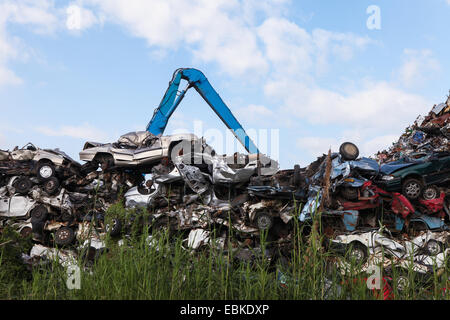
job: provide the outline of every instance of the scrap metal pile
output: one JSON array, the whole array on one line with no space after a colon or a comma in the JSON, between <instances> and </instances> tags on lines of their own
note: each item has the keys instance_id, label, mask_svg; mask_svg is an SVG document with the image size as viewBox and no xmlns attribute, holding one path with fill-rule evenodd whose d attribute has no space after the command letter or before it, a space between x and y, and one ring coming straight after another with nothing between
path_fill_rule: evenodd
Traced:
<instances>
[{"instance_id":1,"label":"scrap metal pile","mask_svg":"<svg viewBox=\"0 0 450 320\"><path fill-rule=\"evenodd\" d=\"M304 169L297 165L291 170L280 170L276 162L261 154L255 155L234 154L230 156L219 155L201 138L191 135L156 136L146 131L124 134L117 142L107 144L87 142L80 154L80 159L87 162L81 165L59 150L42 150L29 143L21 149L16 148L12 151L0 151L0 227L12 226L25 237L31 233L35 245L27 259L37 256L55 257L54 246L66 246L73 255L88 242L96 250L101 250L106 232L113 236L125 236L129 229L120 216L108 219L106 212L112 204L122 201L130 214L138 217L147 212L149 218L141 222L151 230L165 228L185 235L187 248L198 249L203 246L214 245L224 249L244 249L242 259L248 259L252 248L258 248L262 233L266 235L271 254L280 253L289 257L297 222L303 226L302 230L307 233L316 215L321 219L321 232L331 241L324 243L328 249L349 254L363 263L379 259L381 250L396 259L398 266L413 260L419 269L426 273L433 269L420 267L444 259L449 242L450 154L448 137L450 104L448 103L435 106L427 117L418 119L389 150L378 153L378 161L368 158L358 158L359 150L354 144L347 142L341 145L339 152L325 154ZM91 228L97 231L93 234L87 231Z\"/></svg>"}]
</instances>

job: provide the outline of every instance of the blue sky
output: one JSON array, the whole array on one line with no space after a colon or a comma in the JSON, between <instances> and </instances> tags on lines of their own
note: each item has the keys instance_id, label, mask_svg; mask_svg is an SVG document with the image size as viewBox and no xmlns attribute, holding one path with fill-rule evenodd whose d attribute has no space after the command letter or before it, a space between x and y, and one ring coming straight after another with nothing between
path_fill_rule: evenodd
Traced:
<instances>
[{"instance_id":1,"label":"blue sky","mask_svg":"<svg viewBox=\"0 0 450 320\"><path fill-rule=\"evenodd\" d=\"M59 147L76 159L85 141L111 142L126 132L144 129L160 101L174 70L180 67L196 67L204 73L247 131L278 130L279 148L256 141L265 153L279 152L279 160L283 168L289 168L298 163L303 167L330 148L335 151L343 141L357 142L363 155L369 155L390 145L419 114L426 114L434 104L445 101L450 85L448 52L450 48L448 40L450 0L417 1L413 0L367 1L363 0L331 1L247 0L189 0L90 0L78 1L20 0L16 1L0 0L0 149L11 149L17 145L21 146L30 141L43 148ZM225 137L227 129L193 89L188 94L169 122L166 134L182 131L194 132L194 125L201 127L208 141L220 152L235 152L234 148L212 137L219 130ZM378 6L381 18L379 29L369 29L366 22L373 14L365 12L370 5Z\"/></svg>"}]
</instances>

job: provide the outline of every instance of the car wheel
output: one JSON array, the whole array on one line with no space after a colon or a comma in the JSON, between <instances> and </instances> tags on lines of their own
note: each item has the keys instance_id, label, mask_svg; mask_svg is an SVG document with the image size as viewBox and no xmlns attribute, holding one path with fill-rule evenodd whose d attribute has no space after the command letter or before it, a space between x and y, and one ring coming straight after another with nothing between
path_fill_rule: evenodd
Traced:
<instances>
[{"instance_id":1,"label":"car wheel","mask_svg":"<svg viewBox=\"0 0 450 320\"><path fill-rule=\"evenodd\" d=\"M348 200L353 201L358 199L358 189L353 187L345 187L341 189L341 193L344 198Z\"/></svg>"},{"instance_id":2,"label":"car wheel","mask_svg":"<svg viewBox=\"0 0 450 320\"><path fill-rule=\"evenodd\" d=\"M29 192L33 185L31 181L28 177L21 177L14 181L13 186L18 193L25 195Z\"/></svg>"},{"instance_id":3,"label":"car wheel","mask_svg":"<svg viewBox=\"0 0 450 320\"><path fill-rule=\"evenodd\" d=\"M353 160L357 159L359 155L359 151L358 147L354 144L350 142L344 142L340 147L339 152L344 159L345 160Z\"/></svg>"},{"instance_id":4,"label":"car wheel","mask_svg":"<svg viewBox=\"0 0 450 320\"><path fill-rule=\"evenodd\" d=\"M352 242L347 253L349 260L354 260L356 263L361 264L365 263L367 259L367 248L362 244L358 242Z\"/></svg>"},{"instance_id":5,"label":"car wheel","mask_svg":"<svg viewBox=\"0 0 450 320\"><path fill-rule=\"evenodd\" d=\"M60 184L59 185L59 181L56 177L52 177L50 178L44 182L43 187L46 193L50 194L48 195L53 195L58 191Z\"/></svg>"},{"instance_id":6,"label":"car wheel","mask_svg":"<svg viewBox=\"0 0 450 320\"><path fill-rule=\"evenodd\" d=\"M75 239L75 233L72 228L66 227L61 227L55 232L54 236L54 240L56 244L62 246L71 244Z\"/></svg>"},{"instance_id":7,"label":"car wheel","mask_svg":"<svg viewBox=\"0 0 450 320\"><path fill-rule=\"evenodd\" d=\"M120 235L122 228L122 224L120 220L115 218L111 219L110 223L105 224L105 231L111 236L116 236Z\"/></svg>"},{"instance_id":8,"label":"car wheel","mask_svg":"<svg viewBox=\"0 0 450 320\"><path fill-rule=\"evenodd\" d=\"M440 242L433 240L429 240L431 241L428 241L425 247L426 252L431 256L435 256L442 252L442 246Z\"/></svg>"},{"instance_id":9,"label":"car wheel","mask_svg":"<svg viewBox=\"0 0 450 320\"><path fill-rule=\"evenodd\" d=\"M48 212L45 206L43 205L39 205L32 209L31 213L31 217L32 221L40 222L41 221L45 221L47 217Z\"/></svg>"},{"instance_id":10,"label":"car wheel","mask_svg":"<svg viewBox=\"0 0 450 320\"><path fill-rule=\"evenodd\" d=\"M36 174L40 181L45 181L55 175L55 168L53 164L48 162L41 162L40 164L39 162L36 168Z\"/></svg>"},{"instance_id":11,"label":"car wheel","mask_svg":"<svg viewBox=\"0 0 450 320\"><path fill-rule=\"evenodd\" d=\"M403 185L402 191L405 196L410 199L417 199L422 193L423 186L421 181L418 180L413 178L410 178L405 181Z\"/></svg>"},{"instance_id":12,"label":"car wheel","mask_svg":"<svg viewBox=\"0 0 450 320\"><path fill-rule=\"evenodd\" d=\"M404 275L398 275L395 281L395 288L399 291L405 291L409 288L410 284L410 281L408 277Z\"/></svg>"},{"instance_id":13,"label":"car wheel","mask_svg":"<svg viewBox=\"0 0 450 320\"><path fill-rule=\"evenodd\" d=\"M273 224L273 219L271 215L265 212L261 212L263 213L259 213L256 218L256 223L259 229L262 230L267 230L271 228Z\"/></svg>"},{"instance_id":14,"label":"car wheel","mask_svg":"<svg viewBox=\"0 0 450 320\"><path fill-rule=\"evenodd\" d=\"M437 187L435 186L429 186L425 188L424 187L423 194L424 195L422 195L425 200L430 200L435 199L439 197L439 191Z\"/></svg>"}]
</instances>

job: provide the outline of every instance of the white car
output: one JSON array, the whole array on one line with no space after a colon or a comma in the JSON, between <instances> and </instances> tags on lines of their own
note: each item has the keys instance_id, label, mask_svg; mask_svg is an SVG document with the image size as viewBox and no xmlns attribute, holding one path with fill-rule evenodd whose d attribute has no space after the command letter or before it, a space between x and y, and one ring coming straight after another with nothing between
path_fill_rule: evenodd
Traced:
<instances>
[{"instance_id":1,"label":"white car","mask_svg":"<svg viewBox=\"0 0 450 320\"><path fill-rule=\"evenodd\" d=\"M26 196L18 195L14 195L10 197L8 196L4 196L0 197L0 218L15 218L28 219L33 208L38 205L36 201Z\"/></svg>"},{"instance_id":2,"label":"white car","mask_svg":"<svg viewBox=\"0 0 450 320\"><path fill-rule=\"evenodd\" d=\"M196 142L202 143L202 140L193 134L178 134L158 137L147 131L139 131L135 132L131 132L121 136L116 143L111 143L105 144L93 142L86 142L83 149L79 154L81 160L86 161L91 164L92 169L97 169L100 163L102 171L112 167L150 167L157 163L165 157L171 157L172 151L176 152L176 156L182 154L185 147L189 148L186 153L191 151L191 145Z\"/></svg>"},{"instance_id":3,"label":"white car","mask_svg":"<svg viewBox=\"0 0 450 320\"><path fill-rule=\"evenodd\" d=\"M58 172L64 175L70 175L77 174L82 166L65 153L58 149L41 149L35 146L31 143L27 143L24 147L20 148L16 147L13 151L6 151L0 150L0 174L7 176L12 176L23 175L27 176L31 175L35 175L43 182L57 175Z\"/></svg>"}]
</instances>

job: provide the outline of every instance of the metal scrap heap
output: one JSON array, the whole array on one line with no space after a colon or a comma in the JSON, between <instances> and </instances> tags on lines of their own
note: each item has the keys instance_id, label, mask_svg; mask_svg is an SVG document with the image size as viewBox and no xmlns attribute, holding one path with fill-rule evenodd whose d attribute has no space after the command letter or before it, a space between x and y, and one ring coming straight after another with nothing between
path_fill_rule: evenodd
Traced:
<instances>
[{"instance_id":1,"label":"metal scrap heap","mask_svg":"<svg viewBox=\"0 0 450 320\"><path fill-rule=\"evenodd\" d=\"M123 203L128 215L152 231L163 228L186 235L186 246L194 250L207 246L257 248L263 233L269 244L269 249L288 258L298 224L306 237L316 221L320 220L320 232L324 235L323 244L329 250L344 254L365 264L384 258L379 252L388 252L398 266L413 263L419 272L426 273L431 270L431 256L443 260L448 251L449 237L450 159L449 146L450 98L447 103L434 106L428 116L418 118L389 150L377 153L376 159L360 157L357 146L349 142L343 143L339 151L326 153L304 169L297 165L291 170L280 170L276 162L263 155L218 155L204 140L191 135L155 136L147 132L132 132L122 136L117 142L108 144L87 142L79 157L87 162L81 165L59 150L43 150L30 143L20 149L0 152L0 228L13 227L25 237L30 236L35 244L27 259L44 255L56 255L52 247L64 247L74 254L81 247L88 245L101 251L107 234L113 237L126 236L130 229L124 216L108 216L108 210L114 203ZM343 260L336 265L342 270L346 268ZM392 266L392 259L385 262L386 268Z\"/></svg>"}]
</instances>

